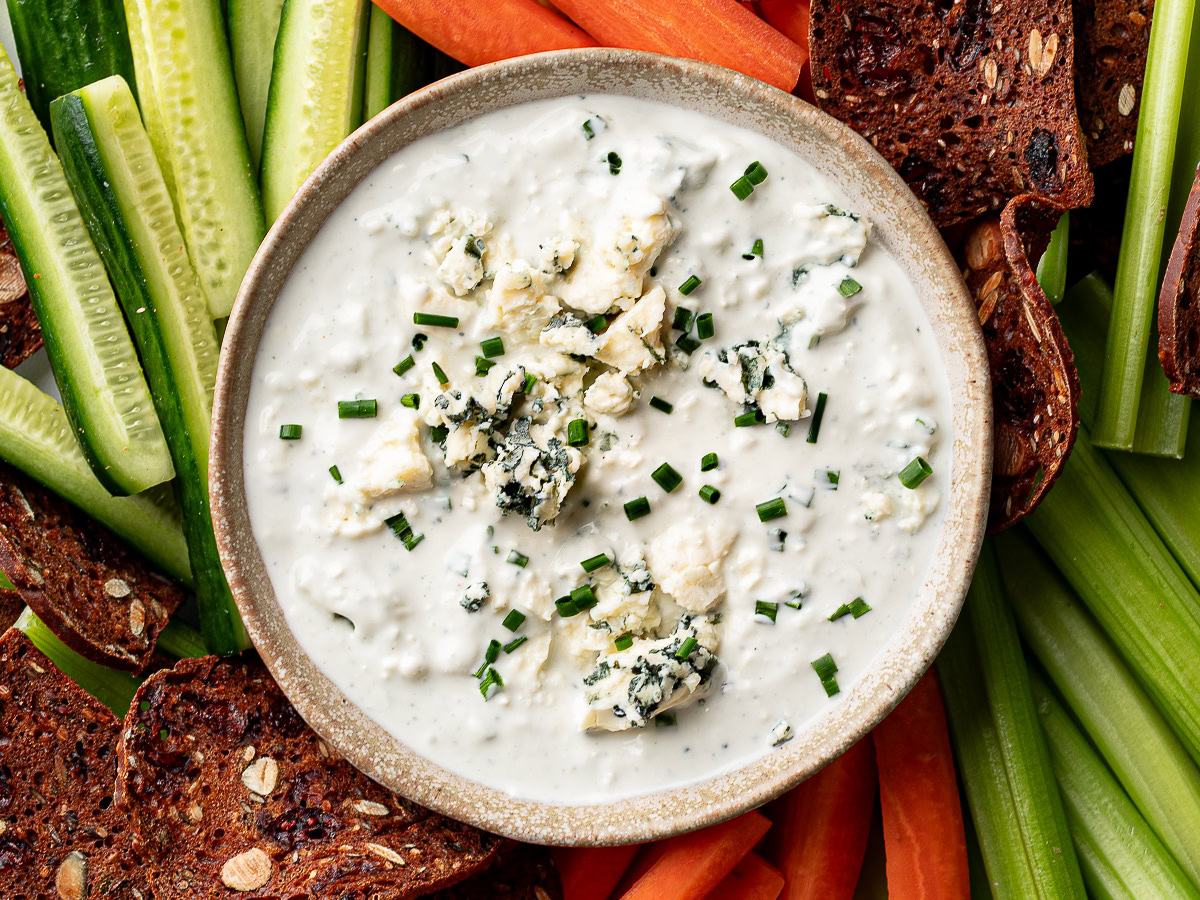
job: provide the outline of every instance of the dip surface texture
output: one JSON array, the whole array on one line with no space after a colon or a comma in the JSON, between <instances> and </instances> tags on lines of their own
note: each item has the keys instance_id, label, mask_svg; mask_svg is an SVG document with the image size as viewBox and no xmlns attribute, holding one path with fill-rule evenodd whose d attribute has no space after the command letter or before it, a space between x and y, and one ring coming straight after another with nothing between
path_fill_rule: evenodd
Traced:
<instances>
[{"instance_id":1,"label":"dip surface texture","mask_svg":"<svg viewBox=\"0 0 1200 900\"><path fill-rule=\"evenodd\" d=\"M943 524L951 441L947 382L928 323L904 274L871 238L869 222L803 160L770 140L692 112L625 97L597 95L515 106L409 145L370 175L335 213L303 255L272 312L256 363L246 428L245 472L251 522L279 601L303 648L350 699L410 747L457 774L526 799L576 803L607 801L697 781L769 753L841 698L897 631L923 584Z\"/></svg>"}]
</instances>

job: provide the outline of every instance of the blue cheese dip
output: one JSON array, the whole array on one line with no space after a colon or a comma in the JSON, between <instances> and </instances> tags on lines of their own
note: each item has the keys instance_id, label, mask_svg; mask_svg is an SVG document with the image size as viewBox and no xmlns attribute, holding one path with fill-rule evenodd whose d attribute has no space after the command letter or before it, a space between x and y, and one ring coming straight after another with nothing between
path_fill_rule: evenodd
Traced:
<instances>
[{"instance_id":1,"label":"blue cheese dip","mask_svg":"<svg viewBox=\"0 0 1200 900\"><path fill-rule=\"evenodd\" d=\"M692 112L633 98L599 95L517 105L410 144L371 174L332 215L291 275L270 317L255 368L245 435L245 473L252 526L284 614L305 651L350 699L411 748L455 773L523 798L570 803L600 802L697 781L766 755L837 704L898 629L923 582L943 526L951 441L947 380L928 324L902 269L873 241L871 223L805 161L766 138Z\"/></svg>"}]
</instances>

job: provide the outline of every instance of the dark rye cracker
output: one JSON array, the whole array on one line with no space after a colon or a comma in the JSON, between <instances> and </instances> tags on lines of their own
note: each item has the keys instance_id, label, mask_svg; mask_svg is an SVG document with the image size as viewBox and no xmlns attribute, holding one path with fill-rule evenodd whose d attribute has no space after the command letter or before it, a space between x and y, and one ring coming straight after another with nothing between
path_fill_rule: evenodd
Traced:
<instances>
[{"instance_id":1,"label":"dark rye cracker","mask_svg":"<svg viewBox=\"0 0 1200 900\"><path fill-rule=\"evenodd\" d=\"M116 900L152 900L150 891L132 849L132 832L128 821L112 802L120 721L60 671L19 631L10 628L0 639L0 896L7 900L66 900L70 898L112 898Z\"/></svg>"},{"instance_id":2,"label":"dark rye cracker","mask_svg":"<svg viewBox=\"0 0 1200 900\"><path fill-rule=\"evenodd\" d=\"M149 665L158 633L185 597L181 589L151 569L144 560L128 549L121 541L70 504L10 466L0 463L0 566L34 612L63 642L85 657L106 666L140 672Z\"/></svg>"},{"instance_id":3,"label":"dark rye cracker","mask_svg":"<svg viewBox=\"0 0 1200 900\"><path fill-rule=\"evenodd\" d=\"M989 531L994 532L1010 526L1032 512L1057 478L1073 446L1078 428L1079 383L1073 356L1056 315L1028 260L1040 258L1063 207L1043 198L1025 194L1010 201L999 218L985 217L968 230L963 247L964 277L976 301L987 349L992 383L995 439Z\"/></svg>"},{"instance_id":4,"label":"dark rye cracker","mask_svg":"<svg viewBox=\"0 0 1200 900\"><path fill-rule=\"evenodd\" d=\"M936 225L946 226L1000 210L1010 198L1027 192L1048 195L1069 209L1089 204L1094 186L1076 111L1073 72L1074 41L1070 0L1029 0L1000 3L972 0L891 3L886 0L813 0L810 27L813 84L818 105L862 134L888 159L926 205Z\"/></svg>"},{"instance_id":5,"label":"dark rye cracker","mask_svg":"<svg viewBox=\"0 0 1200 900\"><path fill-rule=\"evenodd\" d=\"M1158 307L1159 357L1173 392L1200 397L1200 169L1198 169L1183 215L1180 230L1175 240L1160 293Z\"/></svg>"},{"instance_id":6,"label":"dark rye cracker","mask_svg":"<svg viewBox=\"0 0 1200 900\"><path fill-rule=\"evenodd\" d=\"M7 230L0 221L0 365L11 369L23 362L42 346L42 336L40 327L33 310L20 265Z\"/></svg>"},{"instance_id":7,"label":"dark rye cracker","mask_svg":"<svg viewBox=\"0 0 1200 900\"><path fill-rule=\"evenodd\" d=\"M1154 0L1075 0L1073 7L1077 40L1075 72L1079 118L1088 142L1089 160L1094 169L1133 151L1144 72L1146 64Z\"/></svg>"},{"instance_id":8,"label":"dark rye cracker","mask_svg":"<svg viewBox=\"0 0 1200 900\"><path fill-rule=\"evenodd\" d=\"M155 673L141 687L124 722L120 746L116 802L131 815L139 844L149 857L150 877L158 900L235 897L257 900L301 898L348 900L404 900L447 887L489 866L502 840L439 816L382 788L341 759L307 727L262 665L245 657L226 660L208 657L181 661L174 669Z\"/></svg>"},{"instance_id":9,"label":"dark rye cracker","mask_svg":"<svg viewBox=\"0 0 1200 900\"><path fill-rule=\"evenodd\" d=\"M429 900L563 900L561 880L548 848L534 845L506 841L498 853L496 861L486 870L467 879L450 888L429 895Z\"/></svg>"}]
</instances>

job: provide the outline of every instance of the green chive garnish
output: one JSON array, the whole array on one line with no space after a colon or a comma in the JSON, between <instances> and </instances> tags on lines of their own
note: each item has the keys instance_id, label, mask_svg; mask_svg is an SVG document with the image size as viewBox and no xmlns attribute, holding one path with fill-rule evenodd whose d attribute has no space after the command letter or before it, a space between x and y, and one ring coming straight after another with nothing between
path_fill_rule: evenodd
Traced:
<instances>
[{"instance_id":1,"label":"green chive garnish","mask_svg":"<svg viewBox=\"0 0 1200 900\"><path fill-rule=\"evenodd\" d=\"M588 609L598 604L598 600L591 585L589 584L584 584L572 590L569 596L571 601L579 611Z\"/></svg>"},{"instance_id":2,"label":"green chive garnish","mask_svg":"<svg viewBox=\"0 0 1200 900\"><path fill-rule=\"evenodd\" d=\"M760 162L756 161L747 167L744 174L746 178L751 184L756 186L765 181L768 176L767 171Z\"/></svg>"},{"instance_id":3,"label":"green chive garnish","mask_svg":"<svg viewBox=\"0 0 1200 900\"><path fill-rule=\"evenodd\" d=\"M377 401L373 399L359 399L355 400L338 402L338 418L373 418L377 416Z\"/></svg>"},{"instance_id":4,"label":"green chive garnish","mask_svg":"<svg viewBox=\"0 0 1200 900\"><path fill-rule=\"evenodd\" d=\"M412 346L414 350L418 352L422 350L429 337L423 333L415 333L412 339Z\"/></svg>"},{"instance_id":5,"label":"green chive garnish","mask_svg":"<svg viewBox=\"0 0 1200 900\"><path fill-rule=\"evenodd\" d=\"M521 391L527 394L531 392L536 384L537 380L537 375L526 372L524 382Z\"/></svg>"},{"instance_id":6,"label":"green chive garnish","mask_svg":"<svg viewBox=\"0 0 1200 900\"><path fill-rule=\"evenodd\" d=\"M585 446L589 444L590 438L590 426L586 419L577 419L568 422L568 444L573 447Z\"/></svg>"},{"instance_id":7,"label":"green chive garnish","mask_svg":"<svg viewBox=\"0 0 1200 900\"><path fill-rule=\"evenodd\" d=\"M720 490L710 485L703 485L699 491L699 496L706 502L710 504L715 504L719 501L721 494Z\"/></svg>"},{"instance_id":8,"label":"green chive garnish","mask_svg":"<svg viewBox=\"0 0 1200 900\"><path fill-rule=\"evenodd\" d=\"M410 370L416 365L415 360L411 354L393 367L393 372L398 376L402 376Z\"/></svg>"},{"instance_id":9,"label":"green chive garnish","mask_svg":"<svg viewBox=\"0 0 1200 900\"><path fill-rule=\"evenodd\" d=\"M632 645L634 639L631 634L623 634L615 639L613 642L615 648L619 651L623 651L629 649Z\"/></svg>"},{"instance_id":10,"label":"green chive garnish","mask_svg":"<svg viewBox=\"0 0 1200 900\"><path fill-rule=\"evenodd\" d=\"M630 501L626 502L623 507L628 520L632 521L645 516L651 512L651 507L647 498L643 496Z\"/></svg>"},{"instance_id":11,"label":"green chive garnish","mask_svg":"<svg viewBox=\"0 0 1200 900\"><path fill-rule=\"evenodd\" d=\"M670 493L680 486L683 480L681 475L668 463L663 463L652 473L652 477L666 493Z\"/></svg>"},{"instance_id":12,"label":"green chive garnish","mask_svg":"<svg viewBox=\"0 0 1200 900\"><path fill-rule=\"evenodd\" d=\"M503 653L510 654L529 639L526 635L521 635L503 646Z\"/></svg>"},{"instance_id":13,"label":"green chive garnish","mask_svg":"<svg viewBox=\"0 0 1200 900\"><path fill-rule=\"evenodd\" d=\"M481 349L484 356L489 358L498 357L504 355L505 349L502 338L498 336L486 339L480 342Z\"/></svg>"},{"instance_id":14,"label":"green chive garnish","mask_svg":"<svg viewBox=\"0 0 1200 900\"><path fill-rule=\"evenodd\" d=\"M851 277L847 276L840 283L838 287L838 291L840 295L846 298L853 296L862 291L862 285Z\"/></svg>"},{"instance_id":15,"label":"green chive garnish","mask_svg":"<svg viewBox=\"0 0 1200 900\"><path fill-rule=\"evenodd\" d=\"M608 320L605 315L599 314L588 320L585 324L589 331L595 334L603 331L608 325Z\"/></svg>"},{"instance_id":16,"label":"green chive garnish","mask_svg":"<svg viewBox=\"0 0 1200 900\"><path fill-rule=\"evenodd\" d=\"M672 327L676 330L686 332L690 331L694 321L695 312L683 306L677 306L674 313Z\"/></svg>"},{"instance_id":17,"label":"green chive garnish","mask_svg":"<svg viewBox=\"0 0 1200 900\"><path fill-rule=\"evenodd\" d=\"M337 484L343 484L343 478L337 465L332 465L328 471Z\"/></svg>"},{"instance_id":18,"label":"green chive garnish","mask_svg":"<svg viewBox=\"0 0 1200 900\"><path fill-rule=\"evenodd\" d=\"M753 193L754 187L747 177L743 176L737 179L730 185L730 189L741 202L746 199Z\"/></svg>"},{"instance_id":19,"label":"green chive garnish","mask_svg":"<svg viewBox=\"0 0 1200 900\"><path fill-rule=\"evenodd\" d=\"M478 376L485 376L492 367L496 365L494 361L482 356L475 357L475 374Z\"/></svg>"},{"instance_id":20,"label":"green chive garnish","mask_svg":"<svg viewBox=\"0 0 1200 900\"><path fill-rule=\"evenodd\" d=\"M298 424L285 424L280 426L279 433L280 440L297 440L301 438L302 432L302 426Z\"/></svg>"},{"instance_id":21,"label":"green chive garnish","mask_svg":"<svg viewBox=\"0 0 1200 900\"><path fill-rule=\"evenodd\" d=\"M649 404L652 407L666 414L670 414L673 410L673 404L666 400L657 396L655 396L650 399Z\"/></svg>"},{"instance_id":22,"label":"green chive garnish","mask_svg":"<svg viewBox=\"0 0 1200 900\"><path fill-rule=\"evenodd\" d=\"M702 472L714 470L718 467L719 461L718 454L714 452L710 452L705 454L702 458L700 468Z\"/></svg>"},{"instance_id":23,"label":"green chive garnish","mask_svg":"<svg viewBox=\"0 0 1200 900\"><path fill-rule=\"evenodd\" d=\"M785 438L789 436L791 425L787 422L777 421L775 424L775 428L778 433Z\"/></svg>"},{"instance_id":24,"label":"green chive garnish","mask_svg":"<svg viewBox=\"0 0 1200 900\"><path fill-rule=\"evenodd\" d=\"M426 326L456 328L460 325L458 317L424 313L418 312L414 312L413 317L414 324Z\"/></svg>"},{"instance_id":25,"label":"green chive garnish","mask_svg":"<svg viewBox=\"0 0 1200 900\"><path fill-rule=\"evenodd\" d=\"M408 551L412 551L424 539L424 535L414 533L404 514L401 512L389 517L384 520L384 524L403 542Z\"/></svg>"},{"instance_id":26,"label":"green chive garnish","mask_svg":"<svg viewBox=\"0 0 1200 900\"><path fill-rule=\"evenodd\" d=\"M615 176L620 174L622 164L621 157L615 152L609 152L606 157L609 167L610 174Z\"/></svg>"},{"instance_id":27,"label":"green chive garnish","mask_svg":"<svg viewBox=\"0 0 1200 900\"><path fill-rule=\"evenodd\" d=\"M508 612L502 622L503 627L512 632L517 631L526 619L526 615L515 609Z\"/></svg>"},{"instance_id":28,"label":"green chive garnish","mask_svg":"<svg viewBox=\"0 0 1200 900\"><path fill-rule=\"evenodd\" d=\"M687 660L695 649L698 643L695 637L689 635L681 643L675 654L675 658L679 660Z\"/></svg>"},{"instance_id":29,"label":"green chive garnish","mask_svg":"<svg viewBox=\"0 0 1200 900\"><path fill-rule=\"evenodd\" d=\"M715 333L714 319L712 313L703 313L697 317L696 322L697 337L702 340L706 340L712 338Z\"/></svg>"},{"instance_id":30,"label":"green chive garnish","mask_svg":"<svg viewBox=\"0 0 1200 900\"><path fill-rule=\"evenodd\" d=\"M584 560L580 564L584 571L589 574L603 567L610 565L612 561L606 553L601 553Z\"/></svg>"},{"instance_id":31,"label":"green chive garnish","mask_svg":"<svg viewBox=\"0 0 1200 900\"><path fill-rule=\"evenodd\" d=\"M568 595L554 600L556 608L562 618L572 617L581 611L571 599Z\"/></svg>"},{"instance_id":32,"label":"green chive garnish","mask_svg":"<svg viewBox=\"0 0 1200 900\"><path fill-rule=\"evenodd\" d=\"M769 619L772 623L776 622L778 610L778 603L765 601L756 601L755 606L755 615L763 616Z\"/></svg>"},{"instance_id":33,"label":"green chive garnish","mask_svg":"<svg viewBox=\"0 0 1200 900\"><path fill-rule=\"evenodd\" d=\"M765 424L765 415L757 408L745 412L739 415L734 418L734 423L736 427L742 427L755 426Z\"/></svg>"},{"instance_id":34,"label":"green chive garnish","mask_svg":"<svg viewBox=\"0 0 1200 900\"><path fill-rule=\"evenodd\" d=\"M933 470L927 461L918 455L898 473L898 477L903 486L909 489L915 489L927 478L931 475Z\"/></svg>"},{"instance_id":35,"label":"green chive garnish","mask_svg":"<svg viewBox=\"0 0 1200 900\"><path fill-rule=\"evenodd\" d=\"M517 550L513 549L508 553L506 560L507 562L522 568L525 568L529 562L529 557Z\"/></svg>"},{"instance_id":36,"label":"green chive garnish","mask_svg":"<svg viewBox=\"0 0 1200 900\"><path fill-rule=\"evenodd\" d=\"M439 384L444 386L450 382L448 377L440 365L435 361L431 363L431 367Z\"/></svg>"},{"instance_id":37,"label":"green chive garnish","mask_svg":"<svg viewBox=\"0 0 1200 900\"><path fill-rule=\"evenodd\" d=\"M748 261L753 261L756 257L760 258L763 256L764 248L763 239L756 239L754 242L750 251L746 253L742 254L742 258Z\"/></svg>"},{"instance_id":38,"label":"green chive garnish","mask_svg":"<svg viewBox=\"0 0 1200 900\"><path fill-rule=\"evenodd\" d=\"M835 679L838 668L831 655L827 653L818 659L811 662L812 667L826 690L828 696L832 696L840 691Z\"/></svg>"},{"instance_id":39,"label":"green chive garnish","mask_svg":"<svg viewBox=\"0 0 1200 900\"><path fill-rule=\"evenodd\" d=\"M702 280L694 274L688 277L678 288L679 293L685 295L689 295L697 289L701 285Z\"/></svg>"},{"instance_id":40,"label":"green chive garnish","mask_svg":"<svg viewBox=\"0 0 1200 900\"><path fill-rule=\"evenodd\" d=\"M681 334L675 343L679 349L689 356L697 350L700 346L700 342L694 338L686 334Z\"/></svg>"},{"instance_id":41,"label":"green chive garnish","mask_svg":"<svg viewBox=\"0 0 1200 900\"><path fill-rule=\"evenodd\" d=\"M581 128L585 136L586 140L592 140L595 136L595 132L591 124L591 119L583 121Z\"/></svg>"},{"instance_id":42,"label":"green chive garnish","mask_svg":"<svg viewBox=\"0 0 1200 900\"><path fill-rule=\"evenodd\" d=\"M817 482L817 486L831 490L837 490L840 480L840 470L819 469L814 472L814 478Z\"/></svg>"},{"instance_id":43,"label":"green chive garnish","mask_svg":"<svg viewBox=\"0 0 1200 900\"><path fill-rule=\"evenodd\" d=\"M781 498L774 498L774 499L760 503L756 505L756 511L761 522L766 522L778 518L786 516L787 512L784 500Z\"/></svg>"},{"instance_id":44,"label":"green chive garnish","mask_svg":"<svg viewBox=\"0 0 1200 900\"><path fill-rule=\"evenodd\" d=\"M818 395L808 433L806 443L815 444L817 441L827 401L827 394L821 391Z\"/></svg>"},{"instance_id":45,"label":"green chive garnish","mask_svg":"<svg viewBox=\"0 0 1200 900\"><path fill-rule=\"evenodd\" d=\"M856 619L871 611L871 607L866 603L862 597L856 597L849 605L849 609L852 616Z\"/></svg>"},{"instance_id":46,"label":"green chive garnish","mask_svg":"<svg viewBox=\"0 0 1200 900\"><path fill-rule=\"evenodd\" d=\"M431 440L435 443L441 443L445 441L448 436L449 429L445 426L431 426L429 432Z\"/></svg>"},{"instance_id":47,"label":"green chive garnish","mask_svg":"<svg viewBox=\"0 0 1200 900\"><path fill-rule=\"evenodd\" d=\"M416 393L406 393L401 398L401 405L414 410L419 409L420 401L420 396Z\"/></svg>"},{"instance_id":48,"label":"green chive garnish","mask_svg":"<svg viewBox=\"0 0 1200 900\"><path fill-rule=\"evenodd\" d=\"M485 700L490 699L491 694L490 690L494 685L497 689L503 687L503 680L499 673L493 668L489 668L485 677L480 684L480 691Z\"/></svg>"}]
</instances>

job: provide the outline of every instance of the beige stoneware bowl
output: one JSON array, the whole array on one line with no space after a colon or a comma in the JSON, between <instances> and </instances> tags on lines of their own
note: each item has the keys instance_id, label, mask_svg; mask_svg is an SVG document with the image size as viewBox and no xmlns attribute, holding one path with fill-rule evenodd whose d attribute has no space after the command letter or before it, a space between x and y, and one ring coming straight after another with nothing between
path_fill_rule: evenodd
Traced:
<instances>
[{"instance_id":1,"label":"beige stoneware bowl","mask_svg":"<svg viewBox=\"0 0 1200 900\"><path fill-rule=\"evenodd\" d=\"M956 620L976 561L985 526L992 454L990 387L985 352L974 306L949 252L919 202L883 158L851 130L802 101L748 77L707 64L628 51L591 49L554 52L496 63L451 77L396 103L341 144L304 184L264 241L243 284L225 337L217 389L211 457L211 501L218 545L232 591L257 650L303 718L353 764L384 785L439 812L499 834L535 842L572 845L615 844L656 839L717 822L764 803L819 770L872 728L905 694L935 658ZM557 805L521 800L451 773L408 748L349 701L300 648L280 609L250 525L244 486L243 431L255 358L268 317L295 263L331 213L371 171L408 143L500 107L580 93L610 93L670 102L763 134L799 154L846 194L852 206L875 222L874 236L911 279L932 326L951 388L954 442L945 527L925 583L900 631L889 640L871 671L785 745L753 763L689 786L599 805Z\"/></svg>"}]
</instances>

